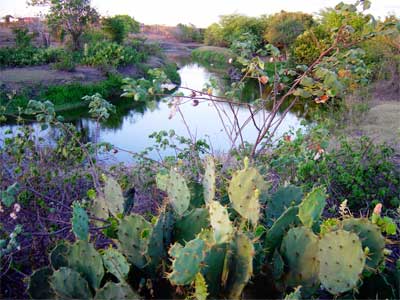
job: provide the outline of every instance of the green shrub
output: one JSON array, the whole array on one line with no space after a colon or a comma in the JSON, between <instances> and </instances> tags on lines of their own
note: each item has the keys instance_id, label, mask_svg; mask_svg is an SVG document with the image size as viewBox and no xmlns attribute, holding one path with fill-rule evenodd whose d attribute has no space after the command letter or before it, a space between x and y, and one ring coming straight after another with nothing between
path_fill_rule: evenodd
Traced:
<instances>
[{"instance_id":1,"label":"green shrub","mask_svg":"<svg viewBox=\"0 0 400 300\"><path fill-rule=\"evenodd\" d=\"M85 54L83 59L83 63L91 66L103 68L115 68L121 66L143 62L147 59L147 54L142 52L138 52L135 48L128 46L123 46L116 43L110 42L101 42L88 46L87 52L85 49Z\"/></svg>"},{"instance_id":2,"label":"green shrub","mask_svg":"<svg viewBox=\"0 0 400 300\"><path fill-rule=\"evenodd\" d=\"M59 61L65 54L65 50L61 49L49 48L38 48L34 47L20 48L11 48L7 47L5 48L0 48L0 67L18 67L29 66L42 65Z\"/></svg>"},{"instance_id":3,"label":"green shrub","mask_svg":"<svg viewBox=\"0 0 400 300\"><path fill-rule=\"evenodd\" d=\"M180 23L176 26L176 29L174 33L174 35L179 41L184 42L202 42L204 38L204 32L200 29L195 27L193 24L187 25Z\"/></svg>"},{"instance_id":4,"label":"green shrub","mask_svg":"<svg viewBox=\"0 0 400 300\"><path fill-rule=\"evenodd\" d=\"M73 56L71 54L67 54L63 56L60 61L55 63L53 67L57 70L70 72L74 71L76 66Z\"/></svg>"},{"instance_id":5,"label":"green shrub","mask_svg":"<svg viewBox=\"0 0 400 300\"><path fill-rule=\"evenodd\" d=\"M112 41L117 43L122 44L127 37L129 33L134 32L139 32L140 27L138 22L131 17L127 15L118 15L111 17L103 19L103 30L108 33Z\"/></svg>"},{"instance_id":6,"label":"green shrub","mask_svg":"<svg viewBox=\"0 0 400 300\"><path fill-rule=\"evenodd\" d=\"M25 27L16 27L12 29L13 35L14 33L16 47L19 48L26 48L31 47L31 43L33 38L33 35L29 33L29 29Z\"/></svg>"},{"instance_id":7,"label":"green shrub","mask_svg":"<svg viewBox=\"0 0 400 300\"><path fill-rule=\"evenodd\" d=\"M208 46L204 46L206 47L201 47L196 49L192 51L192 58L201 62L204 62L210 64L224 65L228 64L229 59L234 57L234 53L230 50L225 48Z\"/></svg>"}]
</instances>

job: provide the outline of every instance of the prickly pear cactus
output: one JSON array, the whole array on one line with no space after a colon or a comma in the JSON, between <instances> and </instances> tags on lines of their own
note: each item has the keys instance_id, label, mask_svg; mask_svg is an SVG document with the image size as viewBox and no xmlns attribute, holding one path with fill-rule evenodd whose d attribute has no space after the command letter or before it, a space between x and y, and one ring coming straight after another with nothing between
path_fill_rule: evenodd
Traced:
<instances>
[{"instance_id":1,"label":"prickly pear cactus","mask_svg":"<svg viewBox=\"0 0 400 300\"><path fill-rule=\"evenodd\" d=\"M354 233L342 230L338 230L324 234L319 243L318 259L320 264L319 275L320 280L325 289L334 295L337 295L351 290L356 288L365 265L366 258L362 248L361 242L358 236Z\"/></svg>"},{"instance_id":2,"label":"prickly pear cactus","mask_svg":"<svg viewBox=\"0 0 400 300\"><path fill-rule=\"evenodd\" d=\"M107 203L105 199L102 195L98 195L94 200L93 198L93 202L90 209L91 213L96 217L100 219L107 220L109 217L109 211ZM103 223L97 222L97 225L101 226L102 224Z\"/></svg>"},{"instance_id":3,"label":"prickly pear cactus","mask_svg":"<svg viewBox=\"0 0 400 300\"><path fill-rule=\"evenodd\" d=\"M275 248L279 248L283 237L290 228L299 224L300 220L297 215L298 215L299 208L296 206L288 208L275 222L274 222L272 226L268 231L266 235L266 239L265 243L268 251L272 254Z\"/></svg>"},{"instance_id":4,"label":"prickly pear cactus","mask_svg":"<svg viewBox=\"0 0 400 300\"><path fill-rule=\"evenodd\" d=\"M119 281L120 282L124 282L129 272L130 267L125 257L119 252L115 249L111 248L107 248L102 254L102 257L104 265L108 272L114 275Z\"/></svg>"},{"instance_id":5,"label":"prickly pear cactus","mask_svg":"<svg viewBox=\"0 0 400 300\"><path fill-rule=\"evenodd\" d=\"M207 285L205 280L202 274L201 273L197 273L195 277L194 284L195 288L195 292L194 293L193 298L199 300L207 300L208 294Z\"/></svg>"},{"instance_id":6,"label":"prickly pear cactus","mask_svg":"<svg viewBox=\"0 0 400 300\"><path fill-rule=\"evenodd\" d=\"M376 269L384 259L385 238L383 236L379 227L367 219L363 218L359 219L349 218L342 221L343 228L344 230L353 232L357 234L361 241L364 250L367 246L369 250L367 261L366 259L366 266L372 269Z\"/></svg>"},{"instance_id":7,"label":"prickly pear cactus","mask_svg":"<svg viewBox=\"0 0 400 300\"><path fill-rule=\"evenodd\" d=\"M107 282L104 287L97 292L95 296L95 300L116 299L141 299L139 294L138 294L132 290L132 288L125 283L121 283Z\"/></svg>"},{"instance_id":8,"label":"prickly pear cactus","mask_svg":"<svg viewBox=\"0 0 400 300\"><path fill-rule=\"evenodd\" d=\"M168 173L164 171L165 172L160 172L156 174L156 180L157 188L161 190L166 192L168 191L169 181L169 175Z\"/></svg>"},{"instance_id":9,"label":"prickly pear cactus","mask_svg":"<svg viewBox=\"0 0 400 300\"><path fill-rule=\"evenodd\" d=\"M302 202L299 206L299 217L303 224L308 227L312 227L313 223L320 218L324 209L326 205L326 200L327 196L325 190L326 189L322 187L318 187L313 189L310 193L306 195Z\"/></svg>"},{"instance_id":10,"label":"prickly pear cactus","mask_svg":"<svg viewBox=\"0 0 400 300\"><path fill-rule=\"evenodd\" d=\"M229 271L227 283L226 290L228 294L228 299L240 299L244 288L247 284L251 277L253 273L253 258L255 253L253 245L249 238L243 233L238 233L235 237L230 246L230 250L232 253L230 254Z\"/></svg>"},{"instance_id":11,"label":"prickly pear cactus","mask_svg":"<svg viewBox=\"0 0 400 300\"><path fill-rule=\"evenodd\" d=\"M164 244L165 235L169 235L170 228L169 230L166 224L169 212L164 209L158 217L157 221L154 226L150 236L148 246L147 253L149 261L148 268L151 274L155 274L163 259L167 256Z\"/></svg>"},{"instance_id":12,"label":"prickly pear cactus","mask_svg":"<svg viewBox=\"0 0 400 300\"><path fill-rule=\"evenodd\" d=\"M196 208L186 215L177 220L174 227L174 234L175 240L182 243L194 239L201 230L209 227L210 225L209 211L204 208Z\"/></svg>"},{"instance_id":13,"label":"prickly pear cactus","mask_svg":"<svg viewBox=\"0 0 400 300\"><path fill-rule=\"evenodd\" d=\"M143 268L147 263L146 255L148 247L149 238L151 234L152 228L151 224L145 220L142 216L134 214L126 217L122 219L118 229L118 239L120 244L120 248L126 256L130 262L139 268Z\"/></svg>"},{"instance_id":14,"label":"prickly pear cactus","mask_svg":"<svg viewBox=\"0 0 400 300\"><path fill-rule=\"evenodd\" d=\"M284 300L298 300L302 299L301 290L302 287L300 286L298 286L293 292L285 296Z\"/></svg>"},{"instance_id":15,"label":"prickly pear cactus","mask_svg":"<svg viewBox=\"0 0 400 300\"><path fill-rule=\"evenodd\" d=\"M99 288L102 279L104 275L104 271L103 262L100 254L96 250L93 245L85 241L77 241L75 244L71 245L67 257L69 268L73 269L79 273L85 278L92 288L97 289Z\"/></svg>"},{"instance_id":16,"label":"prickly pear cactus","mask_svg":"<svg viewBox=\"0 0 400 300\"><path fill-rule=\"evenodd\" d=\"M216 178L215 165L214 158L211 156L207 156L205 159L205 172L203 180L204 194L204 199L206 203L208 203L214 200L216 191Z\"/></svg>"},{"instance_id":17,"label":"prickly pear cactus","mask_svg":"<svg viewBox=\"0 0 400 300\"><path fill-rule=\"evenodd\" d=\"M260 204L259 199L260 193L267 189L266 183L256 168L248 167L248 159L245 163L245 168L234 173L229 185L228 191L229 197L234 209L244 218L250 221L254 225L256 225L260 216Z\"/></svg>"},{"instance_id":18,"label":"prickly pear cactus","mask_svg":"<svg viewBox=\"0 0 400 300\"><path fill-rule=\"evenodd\" d=\"M32 299L52 299L56 297L52 288L51 288L49 280L53 273L53 271L50 267L46 267L35 271L29 278L28 289L27 291Z\"/></svg>"},{"instance_id":19,"label":"prickly pear cactus","mask_svg":"<svg viewBox=\"0 0 400 300\"><path fill-rule=\"evenodd\" d=\"M87 214L85 210L79 203L75 202L74 201L73 205L72 226L72 230L77 239L84 240L84 241L88 240L89 234L89 219Z\"/></svg>"},{"instance_id":20,"label":"prickly pear cactus","mask_svg":"<svg viewBox=\"0 0 400 300\"><path fill-rule=\"evenodd\" d=\"M273 222L277 220L288 208L300 204L303 197L303 193L301 188L291 185L279 188L272 196L270 200L267 202L266 217L266 223L269 227L272 226Z\"/></svg>"},{"instance_id":21,"label":"prickly pear cactus","mask_svg":"<svg viewBox=\"0 0 400 300\"><path fill-rule=\"evenodd\" d=\"M275 280L280 280L284 273L284 262L282 257L277 249L274 252L272 259L272 273Z\"/></svg>"},{"instance_id":22,"label":"prickly pear cactus","mask_svg":"<svg viewBox=\"0 0 400 300\"><path fill-rule=\"evenodd\" d=\"M49 256L49 259L52 266L54 270L56 270L62 267L68 267L68 260L67 260L69 249L69 244L61 242L53 249Z\"/></svg>"},{"instance_id":23,"label":"prickly pear cactus","mask_svg":"<svg viewBox=\"0 0 400 300\"><path fill-rule=\"evenodd\" d=\"M221 243L225 243L230 241L234 232L233 226L229 218L228 210L218 202L213 200L209 202L210 223L213 229L215 242L219 244Z\"/></svg>"},{"instance_id":24,"label":"prickly pear cactus","mask_svg":"<svg viewBox=\"0 0 400 300\"><path fill-rule=\"evenodd\" d=\"M186 212L189 207L190 203L190 191L186 182L185 178L172 168L169 174L169 179L168 186L167 190L170 202L176 213L181 216Z\"/></svg>"},{"instance_id":25,"label":"prickly pear cactus","mask_svg":"<svg viewBox=\"0 0 400 300\"><path fill-rule=\"evenodd\" d=\"M65 299L88 299L92 298L91 292L89 288L88 282L77 272L69 268L62 267L58 270L54 272L50 279L50 283L58 298Z\"/></svg>"},{"instance_id":26,"label":"prickly pear cactus","mask_svg":"<svg viewBox=\"0 0 400 300\"><path fill-rule=\"evenodd\" d=\"M221 290L222 273L223 271L225 258L228 247L228 244L216 244L211 247L206 253L204 263L204 267L201 271L205 278L207 283L209 292L212 296L217 297Z\"/></svg>"},{"instance_id":27,"label":"prickly pear cactus","mask_svg":"<svg viewBox=\"0 0 400 300\"><path fill-rule=\"evenodd\" d=\"M104 194L107 207L110 213L115 217L124 211L124 199L122 189L118 182L114 179L110 177L107 177L105 183L104 190Z\"/></svg>"},{"instance_id":28,"label":"prickly pear cactus","mask_svg":"<svg viewBox=\"0 0 400 300\"><path fill-rule=\"evenodd\" d=\"M186 285L192 283L195 278L196 274L201 270L202 264L204 257L205 243L201 238L197 238L192 240L185 245L185 247L173 246L169 252L169 254L173 257L172 268L172 272L167 275L168 278L173 285Z\"/></svg>"},{"instance_id":29,"label":"prickly pear cactus","mask_svg":"<svg viewBox=\"0 0 400 300\"><path fill-rule=\"evenodd\" d=\"M289 271L286 277L287 286L294 287L300 285L304 288L315 288L319 286L319 280L318 276L319 270L319 264L317 258L319 248L318 245L318 238L308 227L297 227L290 229L283 239L281 247L281 252L285 261L287 264Z\"/></svg>"}]
</instances>

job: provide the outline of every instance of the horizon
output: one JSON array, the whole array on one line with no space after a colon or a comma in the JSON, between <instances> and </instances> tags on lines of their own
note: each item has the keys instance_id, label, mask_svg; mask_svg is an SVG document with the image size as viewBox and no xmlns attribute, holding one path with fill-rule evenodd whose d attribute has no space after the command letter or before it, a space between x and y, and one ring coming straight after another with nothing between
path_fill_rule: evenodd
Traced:
<instances>
[{"instance_id":1,"label":"horizon","mask_svg":"<svg viewBox=\"0 0 400 300\"><path fill-rule=\"evenodd\" d=\"M146 3L141 2L140 5L135 5L135 0L118 0L118 5L107 0L92 0L92 5L99 11L101 15L108 16L119 14L127 14L134 17L138 21L145 24L155 24L173 26L179 23L188 24L192 24L198 27L206 27L219 20L219 16L236 13L251 16L257 17L264 14L272 14L282 10L289 11L300 11L316 15L321 10L329 7L333 7L341 1L335 0L310 0L305 3L292 0L285 0L278 2L265 2L256 4L257 0L219 0L218 2L209 0L205 0L201 2L195 1L184 1L176 0L164 1L156 0ZM28 7L25 0L15 0L13 1L7 0L0 4L0 16L4 16L8 14L18 17L32 17L40 15L44 15L44 9L36 7ZM379 1L372 1L372 8L366 12L372 14L377 18L382 18L393 14L399 18L400 12L400 2L396 0L383 0ZM344 1L342 2L351 3L355 2L351 0ZM158 8L153 12L155 6ZM179 10L174 8L179 6Z\"/></svg>"}]
</instances>

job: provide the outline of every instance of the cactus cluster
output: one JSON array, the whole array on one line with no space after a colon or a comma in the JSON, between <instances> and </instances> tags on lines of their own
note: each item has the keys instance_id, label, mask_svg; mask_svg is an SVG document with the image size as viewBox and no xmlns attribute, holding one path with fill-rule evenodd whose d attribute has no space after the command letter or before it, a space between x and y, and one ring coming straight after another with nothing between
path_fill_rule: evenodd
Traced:
<instances>
[{"instance_id":1,"label":"cactus cluster","mask_svg":"<svg viewBox=\"0 0 400 300\"><path fill-rule=\"evenodd\" d=\"M365 218L358 219L348 216L330 222L330 226L321 226L321 216L326 204L327 195L322 187L315 188L304 197L301 189L291 186L280 189L269 198L264 212L258 195L267 192L267 184L255 168L250 167L247 159L243 169L234 174L227 187L230 202L225 207L226 202L216 197L215 161L211 158L206 158L201 196L206 200L192 201L189 186L183 176L173 169L157 176L157 186L168 193L168 201L162 207L159 214L150 221L142 216L134 214L118 218L116 249L110 248L98 252L88 241L88 225L83 207L74 205L73 230L78 240L73 244L64 243L57 246L50 255L51 267L38 270L31 276L28 291L33 298L54 298L135 299L139 296L128 283L131 273L143 275L141 286L153 286L149 283L163 277L169 280L171 287L198 299L217 298L241 299L244 290L253 277L266 270L283 295L287 288L296 290L287 299L311 298L317 289L322 288L335 296L358 289L365 271L377 270L384 260L385 240L378 226ZM120 195L111 182L107 189ZM118 212L120 208L110 209L107 205L107 213Z\"/></svg>"}]
</instances>

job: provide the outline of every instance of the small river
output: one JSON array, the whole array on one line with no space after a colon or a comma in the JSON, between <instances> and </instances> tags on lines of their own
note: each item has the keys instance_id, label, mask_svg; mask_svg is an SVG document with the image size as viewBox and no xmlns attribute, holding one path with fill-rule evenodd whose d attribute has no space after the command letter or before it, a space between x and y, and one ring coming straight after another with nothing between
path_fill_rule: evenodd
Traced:
<instances>
[{"instance_id":1,"label":"small river","mask_svg":"<svg viewBox=\"0 0 400 300\"><path fill-rule=\"evenodd\" d=\"M107 142L131 152L140 152L153 145L154 140L148 137L154 132L174 130L177 135L189 137L187 126L196 139L205 139L216 153L221 153L230 149L231 144L225 132L217 112L213 106L206 102L202 102L197 106L193 106L191 102L179 106L186 120L187 127L178 113L173 118L169 118L171 111L166 99L161 100L153 107L137 104L132 104L132 99L124 98L117 105L117 113L99 127L79 109L64 115L66 119L85 132L89 140ZM219 72L205 67L194 62L181 63L179 72L183 86L198 90L202 90L205 84L212 79L217 81L221 91L227 88L227 82ZM301 127L300 123L302 119L300 112L289 112L276 134L277 138L290 129L296 130ZM111 155L110 159L120 162L129 163L133 161L130 153L121 151ZM243 133L243 139L251 142L255 140L258 131L252 126L248 126ZM39 124L33 124L35 130L49 141L54 140L56 133L50 129L40 132ZM238 113L238 120L245 120L249 114L248 109L240 109ZM14 131L19 127L15 125L5 125L0 128L1 136L8 129ZM161 156L173 154L172 149L161 152ZM159 153L150 153L150 158L159 159ZM180 89L184 94L189 92Z\"/></svg>"}]
</instances>

